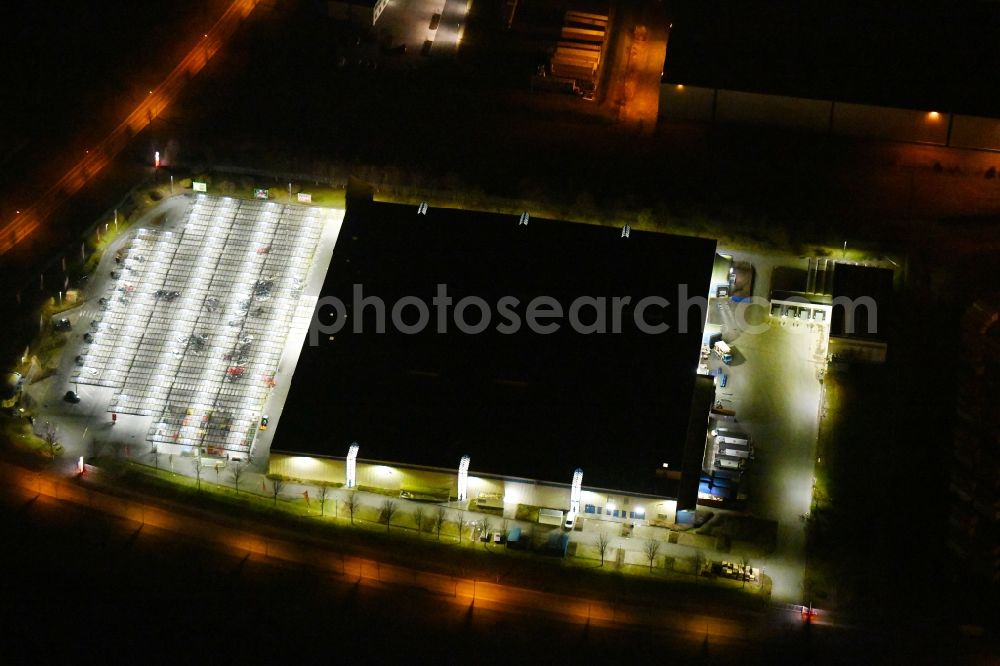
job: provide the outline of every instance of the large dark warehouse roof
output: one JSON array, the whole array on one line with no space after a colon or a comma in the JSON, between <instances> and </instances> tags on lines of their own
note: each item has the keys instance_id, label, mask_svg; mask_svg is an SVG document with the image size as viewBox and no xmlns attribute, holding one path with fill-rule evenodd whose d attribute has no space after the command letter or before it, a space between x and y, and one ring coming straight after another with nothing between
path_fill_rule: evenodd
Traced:
<instances>
[{"instance_id":1,"label":"large dark warehouse roof","mask_svg":"<svg viewBox=\"0 0 1000 666\"><path fill-rule=\"evenodd\" d=\"M271 450L290 454L344 456L351 441L359 441L364 459L454 468L463 454L470 454L474 471L569 483L574 468L584 468L586 486L663 493L654 473L666 462L679 469L705 315L695 306L687 313L687 333L680 333L676 305L679 285L687 285L687 294L698 296L708 293L715 241L636 231L624 240L619 229L533 218L524 227L516 216L433 208L419 216L414 206L351 201L322 292L351 303L352 285L362 283L365 295L384 298L388 308L401 296L421 296L431 307L428 331L420 334L375 333L373 309L365 310L365 333L351 333L352 312L346 328L333 336L321 335L317 346L304 345ZM572 331L564 318L560 331L546 336L527 331L504 335L494 329L501 320L495 305L502 296L517 296L522 319L526 303L538 295L555 296L565 307L577 296L630 296L633 304L646 295L660 295L671 302L664 315L671 330L658 336L638 332L632 324L632 307L624 308L622 334L584 335ZM435 332L436 312L430 301L441 282L455 301L472 294L493 305L493 322L484 334L470 335L457 332L450 316L446 335ZM472 307L465 319L475 323L478 310ZM593 310L585 307L581 319L592 321ZM411 307L404 316L409 323L417 317Z\"/></svg>"}]
</instances>

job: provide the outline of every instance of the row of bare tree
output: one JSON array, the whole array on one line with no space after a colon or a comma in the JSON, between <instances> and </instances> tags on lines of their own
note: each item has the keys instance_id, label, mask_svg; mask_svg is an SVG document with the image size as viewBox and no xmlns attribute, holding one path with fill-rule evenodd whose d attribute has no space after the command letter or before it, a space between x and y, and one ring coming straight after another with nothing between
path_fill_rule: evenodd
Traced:
<instances>
[{"instance_id":1,"label":"row of bare tree","mask_svg":"<svg viewBox=\"0 0 1000 666\"><path fill-rule=\"evenodd\" d=\"M442 528L448 517L448 508L437 505L435 517L429 514L422 506L413 513L417 532L422 533L429 518L434 518L433 530L440 541ZM387 534L390 531L393 517L398 513L399 505L395 500L386 498L380 506L380 522L385 522ZM342 503L349 515L351 524L355 524L355 518L362 504L357 490L349 490ZM661 541L654 539L647 539L642 547L651 572L661 548ZM599 553L602 568L605 564L607 552L610 546L610 536L603 530L597 534L594 544ZM238 495L240 491L240 483L247 465L236 462L229 465L228 475ZM320 506L320 515L324 517L326 504L331 497L331 487L321 483L317 488L317 501ZM272 500L275 506L279 497L285 486L285 481L276 477L270 479ZM459 511L453 516L457 522L458 542L462 542L464 528L470 524L466 519L463 512ZM192 462L199 491L201 487L202 466L200 458L195 458ZM151 451L156 469L159 465L159 454L154 444ZM482 528L484 532L490 532L492 528L487 517L482 520ZM221 468L216 466L217 481Z\"/></svg>"}]
</instances>

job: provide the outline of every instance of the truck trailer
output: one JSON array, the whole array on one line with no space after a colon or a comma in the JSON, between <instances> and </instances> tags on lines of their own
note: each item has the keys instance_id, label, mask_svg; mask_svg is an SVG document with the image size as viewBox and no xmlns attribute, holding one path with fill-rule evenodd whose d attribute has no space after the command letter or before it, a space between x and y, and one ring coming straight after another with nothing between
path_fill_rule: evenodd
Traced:
<instances>
[{"instance_id":1,"label":"truck trailer","mask_svg":"<svg viewBox=\"0 0 1000 666\"><path fill-rule=\"evenodd\" d=\"M717 456L715 463L717 466L723 469L740 470L743 466L743 461L740 459L730 459L725 456Z\"/></svg>"},{"instance_id":2,"label":"truck trailer","mask_svg":"<svg viewBox=\"0 0 1000 666\"><path fill-rule=\"evenodd\" d=\"M716 355L727 365L731 364L733 360L732 349L724 340L719 340L714 343L713 349Z\"/></svg>"},{"instance_id":3,"label":"truck trailer","mask_svg":"<svg viewBox=\"0 0 1000 666\"><path fill-rule=\"evenodd\" d=\"M719 428L714 432L718 438L724 438L728 440L735 441L749 442L750 436L746 433L728 428Z\"/></svg>"}]
</instances>

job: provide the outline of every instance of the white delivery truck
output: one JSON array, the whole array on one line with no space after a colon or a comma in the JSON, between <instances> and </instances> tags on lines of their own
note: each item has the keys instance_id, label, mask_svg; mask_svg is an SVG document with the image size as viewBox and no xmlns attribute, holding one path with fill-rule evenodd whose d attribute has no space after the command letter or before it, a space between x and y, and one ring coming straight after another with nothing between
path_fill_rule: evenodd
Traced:
<instances>
[{"instance_id":1,"label":"white delivery truck","mask_svg":"<svg viewBox=\"0 0 1000 666\"><path fill-rule=\"evenodd\" d=\"M731 348L725 341L719 340L714 343L713 349L716 355L726 364L731 364L733 357Z\"/></svg>"}]
</instances>

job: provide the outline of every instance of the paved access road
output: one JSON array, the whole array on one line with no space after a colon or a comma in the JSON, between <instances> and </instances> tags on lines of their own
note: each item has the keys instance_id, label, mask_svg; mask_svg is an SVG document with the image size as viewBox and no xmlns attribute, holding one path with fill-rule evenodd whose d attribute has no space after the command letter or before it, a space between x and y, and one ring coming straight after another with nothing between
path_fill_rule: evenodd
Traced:
<instances>
[{"instance_id":1,"label":"paved access road","mask_svg":"<svg viewBox=\"0 0 1000 666\"><path fill-rule=\"evenodd\" d=\"M764 308L754 306L747 311L745 319L752 328L744 331L725 326L723 334L736 351L733 365L728 367L729 383L717 393L724 405L736 411L740 427L753 437L756 460L749 466L745 489L749 497L748 508L751 514L778 522L777 550L761 564L773 581L772 599L786 603L802 603L805 562L805 517L810 511L822 389L820 378L826 366L827 325L797 322L793 319L771 318ZM758 273L754 291L756 297L767 299L774 259L736 254L736 259L751 259ZM797 265L795 258L786 258L781 263ZM726 316L723 321L734 322L738 319Z\"/></svg>"},{"instance_id":2,"label":"paved access road","mask_svg":"<svg viewBox=\"0 0 1000 666\"><path fill-rule=\"evenodd\" d=\"M602 82L605 87L602 98L604 106L615 112L617 119L650 134L654 131L658 120L660 85L667 44L667 23L661 3L632 3L616 3L609 26L612 33L607 41L607 50L603 67L606 71Z\"/></svg>"},{"instance_id":3,"label":"paved access road","mask_svg":"<svg viewBox=\"0 0 1000 666\"><path fill-rule=\"evenodd\" d=\"M191 633L185 645L205 633L218 644L223 637L240 646L255 640L242 629L259 625L265 630L286 626L281 618L293 618L296 631L283 635L274 648L292 651L303 627L323 627L323 636L360 633L384 639L364 646L375 657L398 649L397 641L382 642L401 628L419 625L421 634L440 632L459 641L470 631L480 640L466 639L470 646L515 647L545 652L553 643L630 652L637 644L652 654L694 657L708 652L746 658L797 645L806 633L797 612L783 608L755 611L716 606L713 602L679 598L651 607L581 595L565 595L402 567L298 542L291 533L284 536L173 511L169 506L144 505L86 490L72 483L39 483L36 476L0 463L0 517L31 538L11 545L9 551L24 567L33 564L55 589L76 591L67 600L79 607L69 626L90 625L95 608L137 604L153 612L142 622L125 621L126 632L144 633L158 626L164 637L176 638L175 611L212 608L200 630ZM20 585L8 599L19 604L38 593L38 585ZM256 609L250 622L239 622L245 605ZM366 619L347 632L343 625L359 614ZM116 622L130 615L99 616L99 622ZM438 641L420 642L420 649L434 649ZM831 637L843 630L831 627L822 629ZM49 619L63 621L61 612Z\"/></svg>"},{"instance_id":4,"label":"paved access road","mask_svg":"<svg viewBox=\"0 0 1000 666\"><path fill-rule=\"evenodd\" d=\"M747 482L750 510L753 514L778 521L777 551L764 563L774 582L773 593L775 600L791 603L801 602L805 562L805 522L802 517L809 513L811 503L821 387L817 374L825 363L814 356L818 341L825 336L820 328L793 328L790 322L784 327L779 320L761 335L742 335L737 342L737 348L747 359L744 366L731 368L731 386L740 388L733 398L733 407L754 438L756 459L750 467Z\"/></svg>"}]
</instances>

